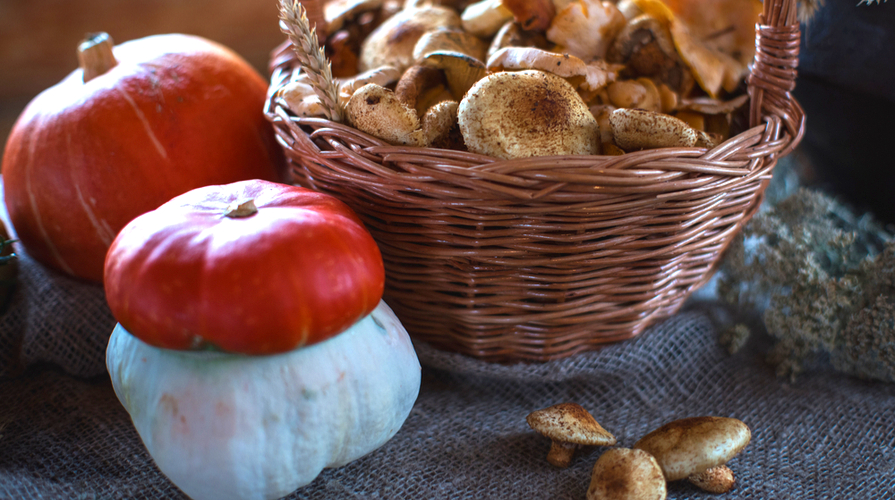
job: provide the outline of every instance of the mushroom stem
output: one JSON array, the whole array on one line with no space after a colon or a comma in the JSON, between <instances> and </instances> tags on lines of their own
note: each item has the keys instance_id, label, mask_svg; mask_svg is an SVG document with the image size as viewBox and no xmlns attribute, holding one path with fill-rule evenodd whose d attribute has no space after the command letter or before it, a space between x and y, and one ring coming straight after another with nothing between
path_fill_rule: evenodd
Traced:
<instances>
[{"instance_id":1,"label":"mushroom stem","mask_svg":"<svg viewBox=\"0 0 895 500\"><path fill-rule=\"evenodd\" d=\"M564 468L568 467L571 463L572 458L575 451L578 447L577 444L553 440L547 456L547 461L551 464L557 467Z\"/></svg>"},{"instance_id":2,"label":"mushroom stem","mask_svg":"<svg viewBox=\"0 0 895 500\"><path fill-rule=\"evenodd\" d=\"M725 493L729 491L733 488L735 481L733 471L723 464L718 466L710 468L700 473L694 474L687 478L690 482L703 490L712 493Z\"/></svg>"},{"instance_id":3,"label":"mushroom stem","mask_svg":"<svg viewBox=\"0 0 895 500\"><path fill-rule=\"evenodd\" d=\"M104 32L88 34L86 38L79 45L77 51L80 68L83 70L83 80L85 83L105 73L118 64L113 54L113 42L110 36Z\"/></svg>"}]
</instances>

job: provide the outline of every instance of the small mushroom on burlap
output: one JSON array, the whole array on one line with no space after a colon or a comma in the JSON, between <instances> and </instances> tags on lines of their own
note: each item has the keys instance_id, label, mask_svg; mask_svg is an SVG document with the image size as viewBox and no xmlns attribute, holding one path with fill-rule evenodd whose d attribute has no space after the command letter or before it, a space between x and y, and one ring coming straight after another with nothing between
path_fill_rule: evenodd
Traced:
<instances>
[{"instance_id":1,"label":"small mushroom on burlap","mask_svg":"<svg viewBox=\"0 0 895 500\"><path fill-rule=\"evenodd\" d=\"M456 52L436 51L425 56L419 63L423 66L440 70L444 73L451 93L455 100L460 100L473 85L489 73L484 63L468 55Z\"/></svg>"},{"instance_id":2,"label":"small mushroom on burlap","mask_svg":"<svg viewBox=\"0 0 895 500\"><path fill-rule=\"evenodd\" d=\"M375 84L367 84L356 91L352 96L347 105L345 110L350 124L359 130L394 145L425 146L425 139L416 110L402 103L397 97L393 91Z\"/></svg>"},{"instance_id":3,"label":"small mushroom on burlap","mask_svg":"<svg viewBox=\"0 0 895 500\"><path fill-rule=\"evenodd\" d=\"M614 143L626 151L632 151L668 147L692 147L696 146L699 135L696 130L677 118L661 113L637 109L620 108L611 112L609 119Z\"/></svg>"},{"instance_id":4,"label":"small mushroom on burlap","mask_svg":"<svg viewBox=\"0 0 895 500\"><path fill-rule=\"evenodd\" d=\"M672 90L680 95L685 95L693 88L695 81L688 67L680 57L666 25L650 15L643 14L629 21L615 37L606 54L606 61L626 65L622 75L630 78L642 76L653 78L665 84Z\"/></svg>"},{"instance_id":5,"label":"small mushroom on burlap","mask_svg":"<svg viewBox=\"0 0 895 500\"><path fill-rule=\"evenodd\" d=\"M393 66L403 72L414 63L413 54L415 45L426 32L440 28L459 28L461 24L460 16L452 9L438 6L423 6L423 7L404 9L386 20L370 33L362 43L359 64L360 71L382 66Z\"/></svg>"},{"instance_id":6,"label":"small mushroom on burlap","mask_svg":"<svg viewBox=\"0 0 895 500\"><path fill-rule=\"evenodd\" d=\"M587 64L581 59L569 54L562 54L531 47L506 47L495 52L489 59L486 65L488 70L492 72L526 70L530 69L548 72L566 79L575 87L580 86L585 92L595 92L601 89L617 78L620 66L608 64L603 61L597 61Z\"/></svg>"},{"instance_id":7,"label":"small mushroom on burlap","mask_svg":"<svg viewBox=\"0 0 895 500\"><path fill-rule=\"evenodd\" d=\"M555 405L533 412L526 417L526 421L533 430L551 439L551 447L546 460L554 466L564 468L570 465L574 452L579 446L610 446L616 444L616 438L602 427L586 409L575 403L568 402Z\"/></svg>"},{"instance_id":8,"label":"small mushroom on burlap","mask_svg":"<svg viewBox=\"0 0 895 500\"><path fill-rule=\"evenodd\" d=\"M418 62L427 55L436 51L461 53L481 61L485 61L488 46L478 37L459 29L440 28L426 33L419 39L414 48L413 53L414 61Z\"/></svg>"},{"instance_id":9,"label":"small mushroom on burlap","mask_svg":"<svg viewBox=\"0 0 895 500\"><path fill-rule=\"evenodd\" d=\"M600 140L598 125L587 106L571 85L561 77L541 71L526 70L515 72L498 72L481 79L466 93L459 106L459 125L469 151L505 159L539 156L564 155L588 155L599 154Z\"/></svg>"},{"instance_id":10,"label":"small mushroom on burlap","mask_svg":"<svg viewBox=\"0 0 895 500\"><path fill-rule=\"evenodd\" d=\"M476 36L484 38L490 38L507 22L513 19L513 14L505 5L504 7L502 0L482 0L466 7L461 14L462 26L464 30Z\"/></svg>"},{"instance_id":11,"label":"small mushroom on burlap","mask_svg":"<svg viewBox=\"0 0 895 500\"><path fill-rule=\"evenodd\" d=\"M665 500L667 493L667 486L662 470L654 457L645 451L639 449L613 448L606 451L599 457L592 470L591 480L587 493L587 500Z\"/></svg>"},{"instance_id":12,"label":"small mushroom on burlap","mask_svg":"<svg viewBox=\"0 0 895 500\"><path fill-rule=\"evenodd\" d=\"M599 58L604 58L611 43L626 24L626 20L614 3L596 0L579 0L568 5L557 13L546 33L547 39L561 46L563 50L587 62Z\"/></svg>"},{"instance_id":13,"label":"small mushroom on burlap","mask_svg":"<svg viewBox=\"0 0 895 500\"><path fill-rule=\"evenodd\" d=\"M659 464L667 481L674 481L695 476L691 482L712 492L726 492L734 486L733 475L725 465L747 446L751 438L751 432L746 424L734 418L706 416L681 419L670 422L647 434L635 443L634 448L643 450L653 455Z\"/></svg>"}]
</instances>

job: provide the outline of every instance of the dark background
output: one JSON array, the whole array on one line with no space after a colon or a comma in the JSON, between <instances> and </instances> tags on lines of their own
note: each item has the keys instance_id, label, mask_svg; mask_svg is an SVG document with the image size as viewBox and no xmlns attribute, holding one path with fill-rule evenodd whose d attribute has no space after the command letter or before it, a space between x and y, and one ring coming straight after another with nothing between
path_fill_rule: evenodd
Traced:
<instances>
[{"instance_id":1,"label":"dark background","mask_svg":"<svg viewBox=\"0 0 895 500\"><path fill-rule=\"evenodd\" d=\"M803 169L805 182L842 196L860 211L871 211L886 222L895 222L895 2L856 6L858 0L828 0L811 21L803 26L799 77L795 95L808 113L807 135L798 153L808 160L809 168ZM107 31L117 43L158 33L182 32L204 36L233 48L265 75L269 52L284 39L277 26L277 0L78 0L0 0L0 149L19 113L38 92L58 82L78 65L74 49L86 32Z\"/></svg>"}]
</instances>

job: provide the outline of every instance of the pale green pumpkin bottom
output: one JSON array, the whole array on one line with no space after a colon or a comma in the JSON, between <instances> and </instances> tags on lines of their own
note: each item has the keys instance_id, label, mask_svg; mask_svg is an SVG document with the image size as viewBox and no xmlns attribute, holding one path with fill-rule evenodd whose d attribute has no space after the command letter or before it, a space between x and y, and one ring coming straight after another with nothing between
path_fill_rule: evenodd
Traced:
<instances>
[{"instance_id":1,"label":"pale green pumpkin bottom","mask_svg":"<svg viewBox=\"0 0 895 500\"><path fill-rule=\"evenodd\" d=\"M216 352L176 351L149 346L117 325L112 333L107 350L106 361L116 395L130 415L136 429L156 465L181 490L194 499L278 499L311 482L326 467L340 467L382 446L401 428L418 396L421 379L420 365L406 330L384 301L378 307L347 330L323 342L282 354L263 356L249 356Z\"/></svg>"}]
</instances>

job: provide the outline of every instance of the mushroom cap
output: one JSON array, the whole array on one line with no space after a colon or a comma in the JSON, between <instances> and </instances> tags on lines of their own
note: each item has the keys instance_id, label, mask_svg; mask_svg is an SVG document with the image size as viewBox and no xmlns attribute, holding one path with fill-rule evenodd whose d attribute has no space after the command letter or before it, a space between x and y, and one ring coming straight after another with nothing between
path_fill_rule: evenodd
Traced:
<instances>
[{"instance_id":1,"label":"mushroom cap","mask_svg":"<svg viewBox=\"0 0 895 500\"><path fill-rule=\"evenodd\" d=\"M488 46L482 39L460 29L439 28L426 33L419 39L414 48L413 57L417 62L432 52L443 51L461 53L481 61L485 60Z\"/></svg>"},{"instance_id":2,"label":"mushroom cap","mask_svg":"<svg viewBox=\"0 0 895 500\"><path fill-rule=\"evenodd\" d=\"M703 490L712 493L725 493L731 490L735 484L735 479L732 470L725 465L721 465L710 468L705 471L689 476L688 479L691 483Z\"/></svg>"},{"instance_id":3,"label":"mushroom cap","mask_svg":"<svg viewBox=\"0 0 895 500\"><path fill-rule=\"evenodd\" d=\"M614 141L619 147L626 151L631 151L667 147L695 147L700 136L696 130L680 119L661 113L638 109L620 108L613 111L609 117L609 121Z\"/></svg>"},{"instance_id":4,"label":"mushroom cap","mask_svg":"<svg viewBox=\"0 0 895 500\"><path fill-rule=\"evenodd\" d=\"M459 105L459 123L466 145L471 152L507 159L537 156L598 154L600 142L598 124L577 92L566 80L553 74L531 70L515 72L499 72L484 77L469 89Z\"/></svg>"},{"instance_id":5,"label":"mushroom cap","mask_svg":"<svg viewBox=\"0 0 895 500\"><path fill-rule=\"evenodd\" d=\"M327 32L332 33L338 30L345 24L346 20L350 19L362 13L378 9L382 6L385 0L328 0L324 6L324 15L327 22Z\"/></svg>"},{"instance_id":6,"label":"mushroom cap","mask_svg":"<svg viewBox=\"0 0 895 500\"><path fill-rule=\"evenodd\" d=\"M349 100L345 110L349 121L353 126L362 131L394 145L424 146L425 140L416 110L402 103L397 97L393 91L372 83L364 86L357 90Z\"/></svg>"},{"instance_id":7,"label":"mushroom cap","mask_svg":"<svg viewBox=\"0 0 895 500\"><path fill-rule=\"evenodd\" d=\"M616 438L602 427L587 410L575 403L562 403L530 413L526 419L531 428L554 441L593 446L610 446L616 444Z\"/></svg>"},{"instance_id":8,"label":"mushroom cap","mask_svg":"<svg viewBox=\"0 0 895 500\"><path fill-rule=\"evenodd\" d=\"M549 28L546 32L547 39L565 48L567 52L587 62L597 58L603 58L616 35L626 26L626 19L614 3L595 0L580 0L570 4L556 13Z\"/></svg>"},{"instance_id":9,"label":"mushroom cap","mask_svg":"<svg viewBox=\"0 0 895 500\"><path fill-rule=\"evenodd\" d=\"M485 64L479 60L466 54L447 51L436 51L426 55L420 62L424 66L442 70L454 99L460 100L475 83L488 74Z\"/></svg>"},{"instance_id":10,"label":"mushroom cap","mask_svg":"<svg viewBox=\"0 0 895 500\"><path fill-rule=\"evenodd\" d=\"M620 65L608 64L603 61L597 61L587 64L581 59L573 55L553 52L533 47L505 47L493 53L489 58L486 65L489 71L494 72L532 69L551 73L567 79L581 79L584 90L598 90L616 79Z\"/></svg>"},{"instance_id":11,"label":"mushroom cap","mask_svg":"<svg viewBox=\"0 0 895 500\"><path fill-rule=\"evenodd\" d=\"M634 448L645 450L655 457L668 481L683 479L689 476L726 463L741 451L751 440L751 433L747 425L736 418L705 416L682 419L670 422L647 434L634 444Z\"/></svg>"},{"instance_id":12,"label":"mushroom cap","mask_svg":"<svg viewBox=\"0 0 895 500\"><path fill-rule=\"evenodd\" d=\"M666 481L663 475L662 470L654 457L643 450L622 448L613 448L604 452L599 458L593 467L590 484L587 493L587 500L665 500L667 493Z\"/></svg>"},{"instance_id":13,"label":"mushroom cap","mask_svg":"<svg viewBox=\"0 0 895 500\"><path fill-rule=\"evenodd\" d=\"M461 14L462 26L464 30L474 35L485 38L489 38L495 34L506 22L513 19L513 14L508 8L504 6L502 0L482 0L467 6Z\"/></svg>"},{"instance_id":14,"label":"mushroom cap","mask_svg":"<svg viewBox=\"0 0 895 500\"><path fill-rule=\"evenodd\" d=\"M359 70L363 71L382 66L392 66L403 72L413 64L413 52L416 44L422 36L428 31L443 27L452 28L458 28L461 23L459 15L453 9L437 6L424 6L422 7L404 9L386 20L368 35L361 46L359 65Z\"/></svg>"}]
</instances>

